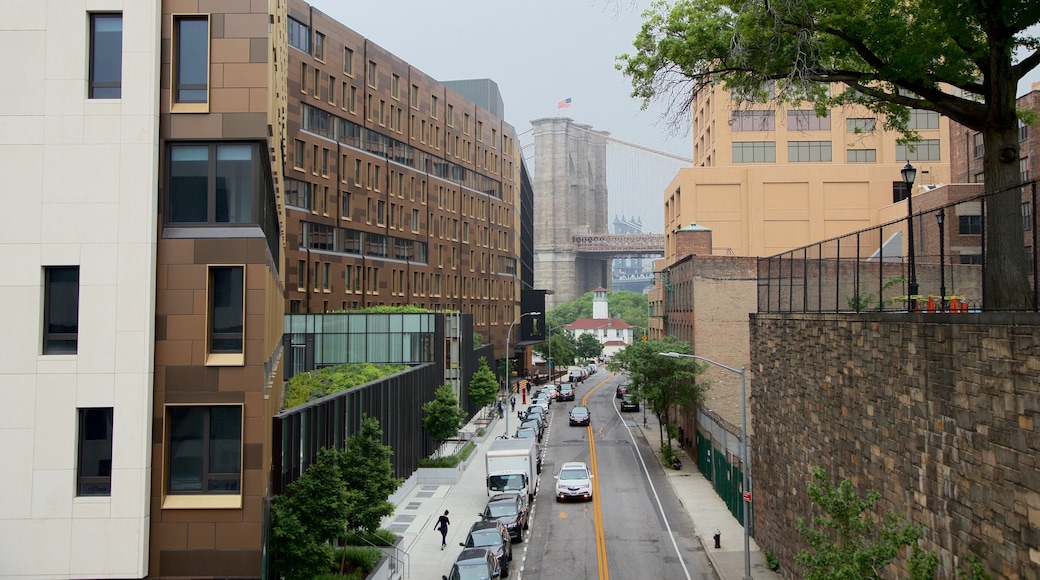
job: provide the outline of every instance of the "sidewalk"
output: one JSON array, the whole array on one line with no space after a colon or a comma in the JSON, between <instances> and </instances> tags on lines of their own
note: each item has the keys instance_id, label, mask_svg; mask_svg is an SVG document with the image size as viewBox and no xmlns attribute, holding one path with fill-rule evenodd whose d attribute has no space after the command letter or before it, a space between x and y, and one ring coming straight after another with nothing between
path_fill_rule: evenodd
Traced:
<instances>
[{"instance_id":1,"label":"sidewalk","mask_svg":"<svg viewBox=\"0 0 1040 580\"><path fill-rule=\"evenodd\" d=\"M395 564L394 579L434 579L448 573L471 524L477 520L487 501L484 478L484 453L496 437L505 433L505 419L495 418L486 429L487 433L460 472L457 483L422 483L414 473L390 499L397 507L394 514L383 521L383 526L402 537L399 555L401 562ZM695 531L721 580L741 580L744 571L743 528L740 521L734 518L707 480L693 466L691 461L684 457L683 470L665 469L667 478L694 522ZM751 538L750 545L751 575L757 579L780 579L779 575L769 570L756 543ZM647 426L637 426L634 433L644 435L652 450L660 449L657 418L647 415ZM445 510L449 511L450 526L447 538L447 549L440 550L440 533L433 528L437 519ZM509 577L523 580L523 571L519 567L521 551L526 544L513 544L517 551ZM714 549L713 534L717 528L721 533L721 549ZM551 474L542 473L542 484L551 480ZM514 415L510 420L510 429L519 425ZM475 432L476 428L471 422L463 429ZM531 515L537 517L538 506L536 501Z\"/></svg>"}]
</instances>

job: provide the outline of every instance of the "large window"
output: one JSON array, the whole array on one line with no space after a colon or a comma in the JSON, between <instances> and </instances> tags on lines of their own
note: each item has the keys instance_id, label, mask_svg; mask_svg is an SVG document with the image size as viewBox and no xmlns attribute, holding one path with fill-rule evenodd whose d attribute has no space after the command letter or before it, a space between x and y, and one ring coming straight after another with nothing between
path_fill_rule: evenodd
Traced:
<instances>
[{"instance_id":1,"label":"large window","mask_svg":"<svg viewBox=\"0 0 1040 580\"><path fill-rule=\"evenodd\" d=\"M909 129L939 129L939 114L934 111L915 109L911 109L909 121L907 125Z\"/></svg>"},{"instance_id":2,"label":"large window","mask_svg":"<svg viewBox=\"0 0 1040 580\"><path fill-rule=\"evenodd\" d=\"M259 189L259 169L255 145L248 143L170 144L170 151L167 224L191 224L224 223L238 224L257 223L255 207Z\"/></svg>"},{"instance_id":3,"label":"large window","mask_svg":"<svg viewBox=\"0 0 1040 580\"><path fill-rule=\"evenodd\" d=\"M313 56L320 61L324 61L325 57L325 35L319 32L315 32L314 39L314 52Z\"/></svg>"},{"instance_id":4,"label":"large window","mask_svg":"<svg viewBox=\"0 0 1040 580\"><path fill-rule=\"evenodd\" d=\"M173 100L175 104L199 104L208 102L209 52L209 20L206 16L199 17L195 16L187 17L183 16L174 18L174 36L173 40L174 54L174 73Z\"/></svg>"},{"instance_id":5,"label":"large window","mask_svg":"<svg viewBox=\"0 0 1040 580\"><path fill-rule=\"evenodd\" d=\"M310 30L308 26L288 16L287 21L288 44L298 49L308 53L310 52Z\"/></svg>"},{"instance_id":6,"label":"large window","mask_svg":"<svg viewBox=\"0 0 1040 580\"><path fill-rule=\"evenodd\" d=\"M243 353L244 307L244 268L240 266L215 266L209 268L209 352L217 354L236 353Z\"/></svg>"},{"instance_id":7,"label":"large window","mask_svg":"<svg viewBox=\"0 0 1040 580\"><path fill-rule=\"evenodd\" d=\"M768 142L734 142L732 145L732 163L740 163L776 162L775 142L770 141Z\"/></svg>"},{"instance_id":8,"label":"large window","mask_svg":"<svg viewBox=\"0 0 1040 580\"><path fill-rule=\"evenodd\" d=\"M832 160L832 149L830 141L793 141L788 143L788 162L828 162Z\"/></svg>"},{"instance_id":9,"label":"large window","mask_svg":"<svg viewBox=\"0 0 1040 580\"><path fill-rule=\"evenodd\" d=\"M113 407L105 408L79 408L78 414L77 496L111 496L111 480L113 437Z\"/></svg>"},{"instance_id":10,"label":"large window","mask_svg":"<svg viewBox=\"0 0 1040 580\"><path fill-rule=\"evenodd\" d=\"M937 139L925 139L913 144L896 144L896 161L940 161L940 141Z\"/></svg>"},{"instance_id":11,"label":"large window","mask_svg":"<svg viewBox=\"0 0 1040 580\"><path fill-rule=\"evenodd\" d=\"M846 131L854 133L871 132L876 129L876 119L872 118L848 118L846 121Z\"/></svg>"},{"instance_id":12,"label":"large window","mask_svg":"<svg viewBox=\"0 0 1040 580\"><path fill-rule=\"evenodd\" d=\"M982 231L981 215L964 215L959 217L959 234L964 235L980 235Z\"/></svg>"},{"instance_id":13,"label":"large window","mask_svg":"<svg viewBox=\"0 0 1040 580\"><path fill-rule=\"evenodd\" d=\"M771 110L767 111L763 110L753 110L751 111L735 111L733 114L731 127L733 132L760 131L775 131L775 113Z\"/></svg>"},{"instance_id":14,"label":"large window","mask_svg":"<svg viewBox=\"0 0 1040 580\"><path fill-rule=\"evenodd\" d=\"M847 149L847 163L871 163L876 162L876 149Z\"/></svg>"},{"instance_id":15,"label":"large window","mask_svg":"<svg viewBox=\"0 0 1040 580\"><path fill-rule=\"evenodd\" d=\"M800 131L827 131L831 129L829 113L825 113L822 117L817 115L814 110L792 110L788 112L788 126L789 130Z\"/></svg>"},{"instance_id":16,"label":"large window","mask_svg":"<svg viewBox=\"0 0 1040 580\"><path fill-rule=\"evenodd\" d=\"M43 354L76 354L78 346L79 266L70 267L45 267L44 272L44 313Z\"/></svg>"},{"instance_id":17,"label":"large window","mask_svg":"<svg viewBox=\"0 0 1040 580\"><path fill-rule=\"evenodd\" d=\"M122 14L90 14L90 44L88 97L92 99L117 99L121 97L122 43Z\"/></svg>"},{"instance_id":18,"label":"large window","mask_svg":"<svg viewBox=\"0 0 1040 580\"><path fill-rule=\"evenodd\" d=\"M242 408L237 405L216 406L167 406L168 468L166 486L168 494L241 494Z\"/></svg>"}]
</instances>

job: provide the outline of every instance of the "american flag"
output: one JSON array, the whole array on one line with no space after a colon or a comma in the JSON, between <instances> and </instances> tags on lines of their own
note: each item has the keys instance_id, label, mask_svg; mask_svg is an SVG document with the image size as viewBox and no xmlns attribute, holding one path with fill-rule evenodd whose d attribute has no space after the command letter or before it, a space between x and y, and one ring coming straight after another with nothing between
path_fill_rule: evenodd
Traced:
<instances>
[{"instance_id":1,"label":"american flag","mask_svg":"<svg viewBox=\"0 0 1040 580\"><path fill-rule=\"evenodd\" d=\"M558 108L570 108L571 106L572 99L570 98L566 98L566 99L559 101L557 105Z\"/></svg>"}]
</instances>

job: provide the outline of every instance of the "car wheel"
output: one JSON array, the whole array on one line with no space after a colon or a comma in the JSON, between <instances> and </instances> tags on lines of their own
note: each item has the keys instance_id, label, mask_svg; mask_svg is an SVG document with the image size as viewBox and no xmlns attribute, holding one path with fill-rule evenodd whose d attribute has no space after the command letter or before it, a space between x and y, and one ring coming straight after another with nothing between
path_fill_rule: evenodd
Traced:
<instances>
[{"instance_id":1,"label":"car wheel","mask_svg":"<svg viewBox=\"0 0 1040 580\"><path fill-rule=\"evenodd\" d=\"M504 578L509 576L509 566L508 559L506 563L507 564L500 566L500 577Z\"/></svg>"}]
</instances>

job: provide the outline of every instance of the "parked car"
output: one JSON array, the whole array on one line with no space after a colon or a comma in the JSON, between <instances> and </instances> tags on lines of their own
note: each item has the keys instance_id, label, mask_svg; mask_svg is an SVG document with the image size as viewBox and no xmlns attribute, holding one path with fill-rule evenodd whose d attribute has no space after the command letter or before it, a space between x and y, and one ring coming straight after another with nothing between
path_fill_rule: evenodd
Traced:
<instances>
[{"instance_id":1,"label":"parked car","mask_svg":"<svg viewBox=\"0 0 1040 580\"><path fill-rule=\"evenodd\" d=\"M523 420L518 429L531 428L536 432L536 436L539 441L540 442L544 434L545 425L545 421L542 420L544 416L536 414L525 420Z\"/></svg>"},{"instance_id":2,"label":"parked car","mask_svg":"<svg viewBox=\"0 0 1040 580\"><path fill-rule=\"evenodd\" d=\"M585 367L585 369L589 375L590 376L596 373L598 367L594 364L590 364Z\"/></svg>"},{"instance_id":3,"label":"parked car","mask_svg":"<svg viewBox=\"0 0 1040 580\"><path fill-rule=\"evenodd\" d=\"M629 411L640 411L640 404L635 395L631 394L625 394L622 399L620 406L620 411L624 412Z\"/></svg>"},{"instance_id":4,"label":"parked car","mask_svg":"<svg viewBox=\"0 0 1040 580\"><path fill-rule=\"evenodd\" d=\"M587 376L587 372L580 369L571 369L568 374L568 379L570 383L579 383L583 381Z\"/></svg>"},{"instance_id":5,"label":"parked car","mask_svg":"<svg viewBox=\"0 0 1040 580\"><path fill-rule=\"evenodd\" d=\"M569 424L572 426L581 425L590 426L590 412L587 406L575 406L570 410L569 417Z\"/></svg>"},{"instance_id":6,"label":"parked car","mask_svg":"<svg viewBox=\"0 0 1040 580\"><path fill-rule=\"evenodd\" d=\"M539 436L537 427L531 426L526 427L520 426L515 430L514 438L534 438L538 441Z\"/></svg>"},{"instance_id":7,"label":"parked car","mask_svg":"<svg viewBox=\"0 0 1040 580\"><path fill-rule=\"evenodd\" d=\"M484 510L480 515L485 520L496 520L505 525L513 541L523 542L523 530L529 528L529 511L525 495L514 492L493 494L488 500Z\"/></svg>"},{"instance_id":8,"label":"parked car","mask_svg":"<svg viewBox=\"0 0 1040 580\"><path fill-rule=\"evenodd\" d=\"M555 497L558 502L567 499L578 498L591 500L593 496L591 484L592 476L584 462L566 462L561 467L560 473L556 477Z\"/></svg>"},{"instance_id":9,"label":"parked car","mask_svg":"<svg viewBox=\"0 0 1040 580\"><path fill-rule=\"evenodd\" d=\"M504 524L496 520L482 520L472 524L465 541L459 544L465 548L487 548L498 560L502 578L508 576L509 562L512 558L512 551L510 535Z\"/></svg>"},{"instance_id":10,"label":"parked car","mask_svg":"<svg viewBox=\"0 0 1040 580\"><path fill-rule=\"evenodd\" d=\"M463 550L456 559L449 574L442 576L442 580L491 580L500 576L500 566L497 558L487 548L468 548Z\"/></svg>"},{"instance_id":11,"label":"parked car","mask_svg":"<svg viewBox=\"0 0 1040 580\"><path fill-rule=\"evenodd\" d=\"M573 385L567 384L561 384L558 389L557 398L558 401L575 401L575 394L574 390Z\"/></svg>"},{"instance_id":12,"label":"parked car","mask_svg":"<svg viewBox=\"0 0 1040 580\"><path fill-rule=\"evenodd\" d=\"M616 389L616 393L615 397L619 399L623 398L624 395L628 393L630 387L626 384L619 384Z\"/></svg>"}]
</instances>

